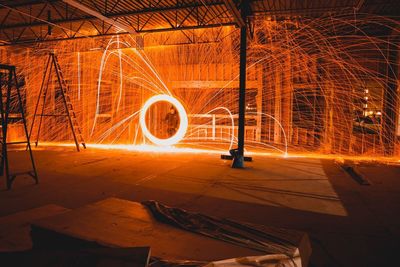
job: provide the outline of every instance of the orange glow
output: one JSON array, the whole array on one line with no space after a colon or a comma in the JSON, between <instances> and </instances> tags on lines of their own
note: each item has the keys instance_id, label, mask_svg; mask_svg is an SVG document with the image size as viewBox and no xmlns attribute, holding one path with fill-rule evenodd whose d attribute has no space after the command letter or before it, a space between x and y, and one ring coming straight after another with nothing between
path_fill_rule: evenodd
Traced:
<instances>
[{"instance_id":1,"label":"orange glow","mask_svg":"<svg viewBox=\"0 0 400 267\"><path fill-rule=\"evenodd\" d=\"M122 145L113 144L115 145L107 144L86 144L89 149L121 150L130 151L156 153L180 153L211 154L220 155L229 153L224 149L198 147L172 146L142 145ZM260 150L253 151L246 151L244 155L249 156L272 157L277 158L310 158L317 159L334 160L338 162L344 162L345 160L357 162L365 162L381 164L398 165L400 166L400 157L394 157L390 158L386 157L376 157L374 158L368 157L341 155L326 155L311 153L292 153L287 155L277 152L267 152ZM34 149L39 150L55 149L58 147L69 147L74 148L76 144L70 143L48 142L43 142L41 146ZM21 149L25 149L22 146ZM257 158L252 160L257 160Z\"/></svg>"},{"instance_id":2,"label":"orange glow","mask_svg":"<svg viewBox=\"0 0 400 267\"><path fill-rule=\"evenodd\" d=\"M173 153L194 153L217 154L224 154L226 150L206 149L202 148L182 147L168 146L146 145L126 145L120 144L122 145L113 144L115 145L105 144L86 144L89 149L94 149L117 150L121 150L143 152L150 152ZM74 144L70 143L63 143L41 142L42 146L35 149L38 150L42 150L60 147L74 147Z\"/></svg>"},{"instance_id":3,"label":"orange glow","mask_svg":"<svg viewBox=\"0 0 400 267\"><path fill-rule=\"evenodd\" d=\"M214 150L220 153L236 147L238 138L239 32L233 27L222 27L217 29L193 30L193 42L188 43L188 37L180 32L157 33L145 34L145 47L137 46L135 37L128 35L66 41L56 43L45 43L26 49L0 49L0 60L17 66L18 74L24 77L27 121L30 126L41 86L47 52L55 50L65 79L68 83L70 100L86 143L97 145L150 151L178 152L186 148L209 151ZM387 161L383 155L390 155L388 161L397 161L400 155L400 122L398 105L395 110L384 104L383 97L389 81L394 82L394 78L388 77L387 37L366 32L362 35L363 29L390 29L395 35L400 33L400 23L387 18L360 15L354 21L354 14L316 18L294 23L288 20L276 21L258 19L254 26L254 38L249 40L246 91L246 119L245 148L247 153L299 157L366 159ZM171 138L159 139L167 136L162 119L165 110L158 108L150 109L147 124L143 123L148 100L161 95L172 98L184 104L182 108L176 103L181 123L178 133ZM40 117L43 121L39 141L64 143L72 140L72 135L65 120L61 117ZM62 101L52 89L47 95L45 114L61 114ZM397 136L393 135L384 125L396 124ZM44 82L54 89L57 81L54 77ZM34 124L32 143L37 140L38 124ZM21 131L16 122L15 131L12 136L22 136ZM160 147L140 146L146 142Z\"/></svg>"},{"instance_id":4,"label":"orange glow","mask_svg":"<svg viewBox=\"0 0 400 267\"><path fill-rule=\"evenodd\" d=\"M141 128L145 137L146 137L152 142L157 145L162 146L169 146L174 145L180 142L184 137L186 133L188 126L188 117L185 109L181 103L175 98L171 96L167 95L156 95L147 100L141 110L139 119ZM162 139L158 138L151 133L148 128L146 122L145 117L146 119L146 114L151 105L161 101L165 101L171 104L176 107L180 120L179 127L175 134L171 137L166 139Z\"/></svg>"}]
</instances>

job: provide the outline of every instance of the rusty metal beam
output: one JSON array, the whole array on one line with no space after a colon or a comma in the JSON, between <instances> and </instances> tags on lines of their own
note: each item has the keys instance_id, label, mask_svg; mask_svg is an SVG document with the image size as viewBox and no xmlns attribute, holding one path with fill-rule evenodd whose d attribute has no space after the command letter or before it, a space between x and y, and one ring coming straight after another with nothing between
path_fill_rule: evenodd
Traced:
<instances>
[{"instance_id":1,"label":"rusty metal beam","mask_svg":"<svg viewBox=\"0 0 400 267\"><path fill-rule=\"evenodd\" d=\"M74 37L67 37L47 39L36 39L20 40L17 42L8 41L8 43L1 44L0 41L0 46L20 45L37 43L52 42L62 41L75 39L92 38L100 37L104 36L108 36L125 35L130 33L124 32L118 33L110 33L94 35ZM187 26L183 26L176 28L164 28L156 29L142 30L138 33L150 33L161 32L178 31L191 30L200 29L215 28L229 26L233 26L236 24L232 22L233 23L210 24L205 25Z\"/></svg>"},{"instance_id":2,"label":"rusty metal beam","mask_svg":"<svg viewBox=\"0 0 400 267\"><path fill-rule=\"evenodd\" d=\"M166 7L159 7L145 8L138 10L129 10L115 13L111 13L101 14L105 17L112 19L123 17L126 17L138 15L153 14L171 12L190 9L191 8L203 7L204 5L201 3L189 3L191 4L186 4L170 6ZM35 21L31 23L24 23L6 24L1 26L0 29L14 29L28 27L32 27L47 26L47 23L43 21ZM56 19L52 20L52 23L57 24L64 24L76 22L87 21L91 20L98 19L96 16L90 15L85 16L72 18L60 19ZM215 2L209 3L206 5L209 7L216 6L220 6L224 5L224 1L219 1Z\"/></svg>"},{"instance_id":3,"label":"rusty metal beam","mask_svg":"<svg viewBox=\"0 0 400 267\"><path fill-rule=\"evenodd\" d=\"M104 22L126 32L133 34L137 34L137 32L126 26L120 23L119 22L107 17L96 11L74 0L63 0L63 2L76 8L88 14L97 18Z\"/></svg>"},{"instance_id":4,"label":"rusty metal beam","mask_svg":"<svg viewBox=\"0 0 400 267\"><path fill-rule=\"evenodd\" d=\"M232 16L233 16L238 27L242 27L246 26L246 24L243 18L242 18L240 10L237 7L234 1L232 0L224 0L225 5L230 12Z\"/></svg>"}]
</instances>

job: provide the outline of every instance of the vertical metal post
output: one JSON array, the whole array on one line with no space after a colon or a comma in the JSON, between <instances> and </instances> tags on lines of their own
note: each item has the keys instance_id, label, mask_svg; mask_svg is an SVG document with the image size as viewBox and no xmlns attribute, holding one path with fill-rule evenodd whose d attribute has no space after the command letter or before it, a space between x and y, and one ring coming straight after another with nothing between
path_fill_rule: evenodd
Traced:
<instances>
[{"instance_id":1,"label":"vertical metal post","mask_svg":"<svg viewBox=\"0 0 400 267\"><path fill-rule=\"evenodd\" d=\"M397 39L393 38L394 39L389 39L387 51L387 79L386 86L384 90L383 102L382 125L383 138L384 146L384 152L385 156L392 156L395 152L396 126L396 113L398 106L398 98L399 98L397 90L398 82L398 63L398 56L399 56L396 45Z\"/></svg>"},{"instance_id":2,"label":"vertical metal post","mask_svg":"<svg viewBox=\"0 0 400 267\"><path fill-rule=\"evenodd\" d=\"M216 134L215 136L216 124L216 118L215 114L212 114L212 140L215 140Z\"/></svg>"},{"instance_id":3,"label":"vertical metal post","mask_svg":"<svg viewBox=\"0 0 400 267\"><path fill-rule=\"evenodd\" d=\"M5 173L7 189L11 189L12 179L10 175L9 165L8 161L7 144L8 146L7 139L8 121L9 117L10 109L12 82L13 68L8 69L8 82L6 94L6 98L5 113L3 117L4 119L4 123L2 123L3 131L3 144L4 150L3 157L5 169Z\"/></svg>"},{"instance_id":4,"label":"vertical metal post","mask_svg":"<svg viewBox=\"0 0 400 267\"><path fill-rule=\"evenodd\" d=\"M234 168L244 168L244 149L245 127L245 100L246 78L246 72L247 50L247 29L246 25L240 28L240 62L239 85L239 101L238 136L238 149L237 153L233 159L232 166Z\"/></svg>"},{"instance_id":5,"label":"vertical metal post","mask_svg":"<svg viewBox=\"0 0 400 267\"><path fill-rule=\"evenodd\" d=\"M0 99L1 119L1 126L2 134L1 138L2 154L1 153L0 175L4 175L5 159L7 151L6 144L5 136L6 136L5 117L3 103L3 73L0 72Z\"/></svg>"}]
</instances>

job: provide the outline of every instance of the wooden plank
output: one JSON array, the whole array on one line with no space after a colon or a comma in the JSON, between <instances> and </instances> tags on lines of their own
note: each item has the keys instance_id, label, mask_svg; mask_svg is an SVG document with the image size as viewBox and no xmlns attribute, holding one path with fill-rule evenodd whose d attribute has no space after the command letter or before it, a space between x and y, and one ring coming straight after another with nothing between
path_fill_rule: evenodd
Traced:
<instances>
[{"instance_id":1,"label":"wooden plank","mask_svg":"<svg viewBox=\"0 0 400 267\"><path fill-rule=\"evenodd\" d=\"M60 240L70 238L77 240L85 240L89 243L112 247L136 247L151 246L151 256L172 260L180 260L184 259L202 261L210 261L254 255L262 255L266 253L242 247L176 228L156 221L148 210L139 203L114 198L110 198L60 215L36 221L32 226L32 234L34 247L55 247L63 245ZM297 257L301 246L309 246L308 238L305 234L293 231L285 233L293 236L293 242L299 245L293 247L293 257ZM305 261L308 261L310 249L306 254ZM278 233L282 230L275 230L274 233Z\"/></svg>"},{"instance_id":2,"label":"wooden plank","mask_svg":"<svg viewBox=\"0 0 400 267\"><path fill-rule=\"evenodd\" d=\"M50 204L37 208L29 210L16 213L8 216L0 217L0 252L21 251L30 249L32 246L30 235L30 223L36 220L43 218L60 214L69 210L65 208L57 205Z\"/></svg>"},{"instance_id":3,"label":"wooden plank","mask_svg":"<svg viewBox=\"0 0 400 267\"><path fill-rule=\"evenodd\" d=\"M209 74L208 79L211 80L216 80L217 78L216 72L217 72L216 68L216 64L208 64L208 68Z\"/></svg>"},{"instance_id":4,"label":"wooden plank","mask_svg":"<svg viewBox=\"0 0 400 267\"><path fill-rule=\"evenodd\" d=\"M224 88L238 88L240 82L236 81L231 81L233 82L222 80L188 80L186 81L170 81L169 83L169 87L172 88L185 88L189 89L194 88L206 89L213 88L217 89ZM246 87L247 89L252 88L257 88L258 86L258 81L256 80L251 80L246 82Z\"/></svg>"},{"instance_id":5,"label":"wooden plank","mask_svg":"<svg viewBox=\"0 0 400 267\"><path fill-rule=\"evenodd\" d=\"M223 118L227 119L234 118L234 119L239 117L238 116L237 114L231 115L233 116L221 114L188 114L188 117L201 118L212 118L214 116L218 119ZM246 119L256 119L257 117L257 115L246 115Z\"/></svg>"},{"instance_id":6,"label":"wooden plank","mask_svg":"<svg viewBox=\"0 0 400 267\"><path fill-rule=\"evenodd\" d=\"M138 248L111 248L71 249L59 249L33 250L17 252L0 253L0 261L3 266L32 266L49 267L60 266L83 267L112 266L147 267L148 265L150 254L150 248L146 247L140 247Z\"/></svg>"},{"instance_id":7,"label":"wooden plank","mask_svg":"<svg viewBox=\"0 0 400 267\"><path fill-rule=\"evenodd\" d=\"M152 256L173 260L186 259L206 261L249 255L261 255L262 253L198 235L157 222L145 207L138 203L114 198L111 198L53 217L37 221L32 226L32 236L34 248L65 246L61 243L67 236L77 240L85 240L92 244L96 243L108 247L120 247L124 248L150 246ZM75 246L78 242L72 242Z\"/></svg>"}]
</instances>

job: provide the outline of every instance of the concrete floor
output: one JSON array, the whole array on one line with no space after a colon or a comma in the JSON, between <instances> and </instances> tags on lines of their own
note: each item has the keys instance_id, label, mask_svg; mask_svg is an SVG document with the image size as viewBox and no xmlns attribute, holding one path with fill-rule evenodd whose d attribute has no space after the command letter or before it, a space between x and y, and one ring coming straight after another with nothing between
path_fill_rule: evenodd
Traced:
<instances>
[{"instance_id":1,"label":"concrete floor","mask_svg":"<svg viewBox=\"0 0 400 267\"><path fill-rule=\"evenodd\" d=\"M212 215L260 224L301 230L310 234L313 248L311 266L394 266L399 248L400 226L400 167L375 164L361 163L357 168L371 182L371 186L362 186L350 178L333 160L305 158L285 158L261 156L254 156L254 162L246 164L246 169L240 170L230 168L230 162L221 160L217 154L196 154L186 153L172 154L115 150L88 149L78 153L69 148L58 148L50 150L38 150L34 152L40 179L40 185L33 185L32 178L18 177L11 191L6 191L4 178L0 186L0 216L5 215L51 203L70 208L74 208L112 196L135 201L154 199L165 204ZM27 165L25 152L13 152L12 161L17 163L12 168L22 169Z\"/></svg>"}]
</instances>

